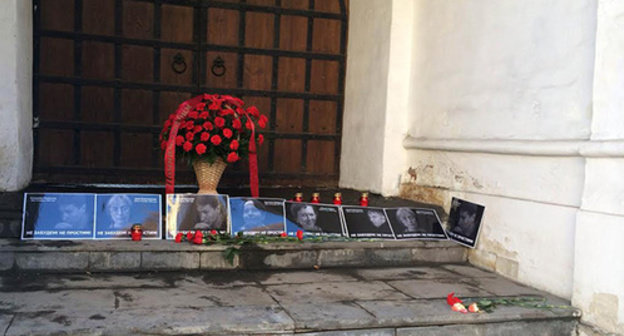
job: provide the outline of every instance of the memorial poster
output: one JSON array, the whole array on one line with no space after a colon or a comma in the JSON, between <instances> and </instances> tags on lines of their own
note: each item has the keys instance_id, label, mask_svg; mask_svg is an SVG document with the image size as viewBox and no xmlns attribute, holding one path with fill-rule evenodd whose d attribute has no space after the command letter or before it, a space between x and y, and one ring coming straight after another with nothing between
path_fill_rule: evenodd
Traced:
<instances>
[{"instance_id":1,"label":"memorial poster","mask_svg":"<svg viewBox=\"0 0 624 336\"><path fill-rule=\"evenodd\" d=\"M285 232L284 213L284 200L277 198L262 198L240 197L230 198L232 225L232 235L236 234L240 232L251 235L258 234L278 234Z\"/></svg>"},{"instance_id":2,"label":"memorial poster","mask_svg":"<svg viewBox=\"0 0 624 336\"><path fill-rule=\"evenodd\" d=\"M286 221L286 229L289 236L295 236L298 229L308 235L325 236L340 236L344 234L343 230L342 219L339 206L327 204L307 203L285 201Z\"/></svg>"},{"instance_id":3,"label":"memorial poster","mask_svg":"<svg viewBox=\"0 0 624 336\"><path fill-rule=\"evenodd\" d=\"M215 230L219 233L224 233L229 231L229 203L227 195L207 194L168 194L167 197L166 211L167 215L166 221L167 233L167 239L173 239L178 232L184 233L193 232L197 230L204 231L208 231Z\"/></svg>"},{"instance_id":4,"label":"memorial poster","mask_svg":"<svg viewBox=\"0 0 624 336\"><path fill-rule=\"evenodd\" d=\"M400 208L384 209L389 220L396 238L399 239L428 239L443 240L447 239L436 211L432 209L402 207Z\"/></svg>"},{"instance_id":5,"label":"memorial poster","mask_svg":"<svg viewBox=\"0 0 624 336\"><path fill-rule=\"evenodd\" d=\"M96 222L95 239L130 239L130 230L133 224L140 224L143 231L143 239L161 239L161 196L156 194L98 194L96 197Z\"/></svg>"},{"instance_id":6,"label":"memorial poster","mask_svg":"<svg viewBox=\"0 0 624 336\"><path fill-rule=\"evenodd\" d=\"M353 238L385 238L394 239L394 235L391 228L387 217L382 208L353 206L342 206L342 211L348 237Z\"/></svg>"},{"instance_id":7,"label":"memorial poster","mask_svg":"<svg viewBox=\"0 0 624 336\"><path fill-rule=\"evenodd\" d=\"M475 247L479 232L484 211L484 206L460 199L456 198L452 198L451 207L448 222L448 229L447 233L450 239L455 241L463 245L473 248Z\"/></svg>"},{"instance_id":8,"label":"memorial poster","mask_svg":"<svg viewBox=\"0 0 624 336\"><path fill-rule=\"evenodd\" d=\"M21 239L92 239L94 235L94 220L95 194L69 193L24 193L24 201Z\"/></svg>"}]
</instances>

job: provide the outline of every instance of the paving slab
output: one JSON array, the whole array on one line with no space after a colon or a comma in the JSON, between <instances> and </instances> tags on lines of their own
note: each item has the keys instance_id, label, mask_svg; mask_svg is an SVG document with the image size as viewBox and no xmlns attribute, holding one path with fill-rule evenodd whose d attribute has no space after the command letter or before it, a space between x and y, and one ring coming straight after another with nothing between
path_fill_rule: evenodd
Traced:
<instances>
[{"instance_id":1,"label":"paving slab","mask_svg":"<svg viewBox=\"0 0 624 336\"><path fill-rule=\"evenodd\" d=\"M519 321L517 322L498 323L466 324L450 325L430 327L400 328L396 330L396 336L446 336L451 335L474 336L510 336L521 335L544 336L570 336L575 335L575 331L576 323L572 321L535 321L527 322Z\"/></svg>"},{"instance_id":2,"label":"paving slab","mask_svg":"<svg viewBox=\"0 0 624 336\"><path fill-rule=\"evenodd\" d=\"M335 330L359 328L364 328L375 325L375 317L369 313L360 306L351 302L331 302L327 303L304 304L300 303L286 303L282 305L294 322L295 327L298 332L314 330Z\"/></svg>"},{"instance_id":3,"label":"paving slab","mask_svg":"<svg viewBox=\"0 0 624 336\"><path fill-rule=\"evenodd\" d=\"M437 298L446 297L447 293L454 292L458 297L473 296L490 296L491 293L476 285L468 284L453 278L445 278L443 279L439 279L429 280L425 279L389 281L388 284L405 294L415 298Z\"/></svg>"},{"instance_id":4,"label":"paving slab","mask_svg":"<svg viewBox=\"0 0 624 336\"><path fill-rule=\"evenodd\" d=\"M359 282L324 282L318 283L296 284L271 285L266 287L268 292L279 302L284 303L310 303L331 302L357 300L373 300L377 299L398 300L402 300L409 299L409 297L380 281L373 281L369 282L361 281Z\"/></svg>"},{"instance_id":5,"label":"paving slab","mask_svg":"<svg viewBox=\"0 0 624 336\"><path fill-rule=\"evenodd\" d=\"M0 293L0 311L7 311L19 313L24 312L51 311L62 310L70 306L72 310L80 311L110 309L114 309L115 297L113 290L65 290L61 291L41 291L19 292L4 292Z\"/></svg>"},{"instance_id":6,"label":"paving slab","mask_svg":"<svg viewBox=\"0 0 624 336\"><path fill-rule=\"evenodd\" d=\"M395 336L395 329L361 329L359 330L335 331L322 332L302 333L296 334L299 336Z\"/></svg>"},{"instance_id":7,"label":"paving slab","mask_svg":"<svg viewBox=\"0 0 624 336\"><path fill-rule=\"evenodd\" d=\"M82 274L70 274L63 276L56 274L41 274L34 277L29 274L10 275L0 276L0 292L16 292L25 291L52 290L93 289L113 289L136 288L162 288L171 287L170 278L152 278L142 277L141 274L133 275L115 274L117 275L105 274L99 274L96 276L84 273Z\"/></svg>"},{"instance_id":8,"label":"paving slab","mask_svg":"<svg viewBox=\"0 0 624 336\"><path fill-rule=\"evenodd\" d=\"M544 294L537 290L530 287L521 285L507 279L500 277L495 278L489 278L469 279L471 280L463 279L464 282L471 283L482 288L496 296L506 296L539 295Z\"/></svg>"},{"instance_id":9,"label":"paving slab","mask_svg":"<svg viewBox=\"0 0 624 336\"><path fill-rule=\"evenodd\" d=\"M493 278L497 277L496 273L488 271L483 270L473 266L469 266L456 264L447 264L445 265L441 265L441 269L442 268L461 275L464 277L473 278Z\"/></svg>"},{"instance_id":10,"label":"paving slab","mask_svg":"<svg viewBox=\"0 0 624 336\"><path fill-rule=\"evenodd\" d=\"M334 282L351 282L356 281L359 279L347 273L332 271L327 271L324 270L315 272L305 271L278 272L270 273L268 277L260 280L261 284L269 285L280 284L296 284L311 283Z\"/></svg>"},{"instance_id":11,"label":"paving slab","mask_svg":"<svg viewBox=\"0 0 624 336\"><path fill-rule=\"evenodd\" d=\"M412 279L460 279L459 275L448 271L440 267L412 267L408 268L402 267L400 268L388 268L366 269L358 269L355 273L360 279L375 280L389 280Z\"/></svg>"}]
</instances>

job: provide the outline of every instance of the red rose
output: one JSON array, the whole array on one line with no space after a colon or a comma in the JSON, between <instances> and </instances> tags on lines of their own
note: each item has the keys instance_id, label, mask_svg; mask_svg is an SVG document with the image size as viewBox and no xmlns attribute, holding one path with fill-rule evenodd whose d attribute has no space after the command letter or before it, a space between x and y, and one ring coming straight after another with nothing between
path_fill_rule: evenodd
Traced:
<instances>
[{"instance_id":1,"label":"red rose","mask_svg":"<svg viewBox=\"0 0 624 336\"><path fill-rule=\"evenodd\" d=\"M215 235L218 233L215 229L212 229L210 232L210 234L214 236Z\"/></svg>"},{"instance_id":2,"label":"red rose","mask_svg":"<svg viewBox=\"0 0 624 336\"><path fill-rule=\"evenodd\" d=\"M188 118L195 119L197 119L199 114L198 113L197 111L193 111L188 114Z\"/></svg>"},{"instance_id":3,"label":"red rose","mask_svg":"<svg viewBox=\"0 0 624 336\"><path fill-rule=\"evenodd\" d=\"M185 138L187 141L191 141L194 137L194 133L190 132L187 132L185 136Z\"/></svg>"},{"instance_id":4,"label":"red rose","mask_svg":"<svg viewBox=\"0 0 624 336\"><path fill-rule=\"evenodd\" d=\"M182 233L178 233L175 238L175 242L178 243L180 243L182 241L183 235Z\"/></svg>"},{"instance_id":5,"label":"red rose","mask_svg":"<svg viewBox=\"0 0 624 336\"><path fill-rule=\"evenodd\" d=\"M204 141L208 141L210 138L210 134L207 132L202 132L200 136L200 140L206 142Z\"/></svg>"},{"instance_id":6,"label":"red rose","mask_svg":"<svg viewBox=\"0 0 624 336\"><path fill-rule=\"evenodd\" d=\"M239 147L239 142L236 140L232 140L232 142L230 144L230 149L235 150L237 150Z\"/></svg>"},{"instance_id":7,"label":"red rose","mask_svg":"<svg viewBox=\"0 0 624 336\"><path fill-rule=\"evenodd\" d=\"M233 128L238 130L242 128L242 124L240 120L238 119L234 119L232 123L232 126Z\"/></svg>"},{"instance_id":8,"label":"red rose","mask_svg":"<svg viewBox=\"0 0 624 336\"><path fill-rule=\"evenodd\" d=\"M207 121L204 123L203 124L203 128L210 131L211 130L213 129L213 126L211 122Z\"/></svg>"},{"instance_id":9,"label":"red rose","mask_svg":"<svg viewBox=\"0 0 624 336\"><path fill-rule=\"evenodd\" d=\"M287 233L285 232L283 232L279 235L282 237L287 237Z\"/></svg>"},{"instance_id":10,"label":"red rose","mask_svg":"<svg viewBox=\"0 0 624 336\"><path fill-rule=\"evenodd\" d=\"M239 160L239 157L237 153L235 152L231 152L227 157L227 162L231 163L235 162Z\"/></svg>"},{"instance_id":11,"label":"red rose","mask_svg":"<svg viewBox=\"0 0 624 336\"><path fill-rule=\"evenodd\" d=\"M193 147L192 143L188 141L184 143L183 147L184 151L189 152Z\"/></svg>"},{"instance_id":12,"label":"red rose","mask_svg":"<svg viewBox=\"0 0 624 336\"><path fill-rule=\"evenodd\" d=\"M218 135L213 135L210 140L213 145L218 146L222 141L221 137Z\"/></svg>"},{"instance_id":13,"label":"red rose","mask_svg":"<svg viewBox=\"0 0 624 336\"><path fill-rule=\"evenodd\" d=\"M301 230L297 230L296 235L299 240L302 240L303 238L303 231Z\"/></svg>"},{"instance_id":14,"label":"red rose","mask_svg":"<svg viewBox=\"0 0 624 336\"><path fill-rule=\"evenodd\" d=\"M210 116L209 112L205 111L201 113L200 112L199 117L201 119L206 119Z\"/></svg>"},{"instance_id":15,"label":"red rose","mask_svg":"<svg viewBox=\"0 0 624 336\"><path fill-rule=\"evenodd\" d=\"M232 130L231 130L228 128L224 128L223 130L223 134L225 138L231 138L233 134Z\"/></svg>"},{"instance_id":16,"label":"red rose","mask_svg":"<svg viewBox=\"0 0 624 336\"><path fill-rule=\"evenodd\" d=\"M194 236L192 232L188 232L186 236L187 237L187 241L191 242Z\"/></svg>"},{"instance_id":17,"label":"red rose","mask_svg":"<svg viewBox=\"0 0 624 336\"><path fill-rule=\"evenodd\" d=\"M247 113L248 113L257 118L259 117L259 113L258 109L254 106L252 106L247 109Z\"/></svg>"},{"instance_id":18,"label":"red rose","mask_svg":"<svg viewBox=\"0 0 624 336\"><path fill-rule=\"evenodd\" d=\"M258 145L262 145L262 144L264 141L264 136L261 134L259 134L257 138Z\"/></svg>"},{"instance_id":19,"label":"red rose","mask_svg":"<svg viewBox=\"0 0 624 336\"><path fill-rule=\"evenodd\" d=\"M258 125L262 128L265 128L266 126L267 121L268 123L268 118L266 116L262 115L261 115L258 121Z\"/></svg>"},{"instance_id":20,"label":"red rose","mask_svg":"<svg viewBox=\"0 0 624 336\"><path fill-rule=\"evenodd\" d=\"M197 153L197 154L201 155L205 153L207 148L204 144L200 143L201 144L196 145L195 149Z\"/></svg>"},{"instance_id":21,"label":"red rose","mask_svg":"<svg viewBox=\"0 0 624 336\"><path fill-rule=\"evenodd\" d=\"M225 124L225 119L220 117L216 117L214 120L214 123L217 127L222 128Z\"/></svg>"},{"instance_id":22,"label":"red rose","mask_svg":"<svg viewBox=\"0 0 624 336\"><path fill-rule=\"evenodd\" d=\"M176 137L176 141L175 141L177 146L181 146L184 142L185 140L183 136L179 135Z\"/></svg>"}]
</instances>

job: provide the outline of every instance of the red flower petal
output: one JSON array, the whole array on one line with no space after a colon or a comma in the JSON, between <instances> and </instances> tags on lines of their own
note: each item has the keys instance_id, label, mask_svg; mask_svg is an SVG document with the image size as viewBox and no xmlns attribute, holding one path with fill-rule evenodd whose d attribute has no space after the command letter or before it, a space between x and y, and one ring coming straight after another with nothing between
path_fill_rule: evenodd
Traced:
<instances>
[{"instance_id":1,"label":"red flower petal","mask_svg":"<svg viewBox=\"0 0 624 336\"><path fill-rule=\"evenodd\" d=\"M264 141L264 136L261 134L259 134L257 138L258 145L262 145L262 144Z\"/></svg>"},{"instance_id":2,"label":"red flower petal","mask_svg":"<svg viewBox=\"0 0 624 336\"><path fill-rule=\"evenodd\" d=\"M239 157L237 153L235 152L230 152L232 153L228 154L226 161L230 163L231 163L235 162L239 160Z\"/></svg>"},{"instance_id":3,"label":"red flower petal","mask_svg":"<svg viewBox=\"0 0 624 336\"><path fill-rule=\"evenodd\" d=\"M204 144L200 143L201 144L196 145L195 149L197 153L197 154L201 155L205 153L207 149L207 148Z\"/></svg>"},{"instance_id":4,"label":"red flower petal","mask_svg":"<svg viewBox=\"0 0 624 336\"><path fill-rule=\"evenodd\" d=\"M297 230L296 234L298 239L301 240L303 239L303 231L301 230Z\"/></svg>"},{"instance_id":5,"label":"red flower petal","mask_svg":"<svg viewBox=\"0 0 624 336\"><path fill-rule=\"evenodd\" d=\"M223 130L223 134L225 138L231 138L233 134L232 130L231 130L228 128L224 128Z\"/></svg>"},{"instance_id":6,"label":"red flower petal","mask_svg":"<svg viewBox=\"0 0 624 336\"><path fill-rule=\"evenodd\" d=\"M218 146L222 141L221 137L218 135L213 135L210 140L213 145Z\"/></svg>"},{"instance_id":7,"label":"red flower petal","mask_svg":"<svg viewBox=\"0 0 624 336\"><path fill-rule=\"evenodd\" d=\"M242 124L240 120L238 119L234 119L232 122L232 126L233 128L238 130L242 128Z\"/></svg>"},{"instance_id":8,"label":"red flower petal","mask_svg":"<svg viewBox=\"0 0 624 336\"><path fill-rule=\"evenodd\" d=\"M183 136L179 135L176 137L176 141L175 141L177 146L181 146L184 142L185 140Z\"/></svg>"},{"instance_id":9,"label":"red flower petal","mask_svg":"<svg viewBox=\"0 0 624 336\"><path fill-rule=\"evenodd\" d=\"M282 237L287 237L287 233L285 232L283 232L279 235Z\"/></svg>"},{"instance_id":10,"label":"red flower petal","mask_svg":"<svg viewBox=\"0 0 624 336\"><path fill-rule=\"evenodd\" d=\"M185 138L187 141L191 141L194 137L194 133L190 132L188 132L185 134Z\"/></svg>"},{"instance_id":11,"label":"red flower petal","mask_svg":"<svg viewBox=\"0 0 624 336\"><path fill-rule=\"evenodd\" d=\"M207 119L210 115L209 112L205 111L199 114L199 118L203 119Z\"/></svg>"},{"instance_id":12,"label":"red flower petal","mask_svg":"<svg viewBox=\"0 0 624 336\"><path fill-rule=\"evenodd\" d=\"M210 134L207 132L202 132L200 136L200 140L206 142L204 141L208 141L210 138Z\"/></svg>"},{"instance_id":13,"label":"red flower petal","mask_svg":"<svg viewBox=\"0 0 624 336\"><path fill-rule=\"evenodd\" d=\"M216 117L214 120L214 123L216 127L222 128L225 124L225 119L220 117Z\"/></svg>"},{"instance_id":14,"label":"red flower petal","mask_svg":"<svg viewBox=\"0 0 624 336\"><path fill-rule=\"evenodd\" d=\"M259 117L259 113L258 109L254 106L252 106L247 109L247 113L248 113L257 118Z\"/></svg>"},{"instance_id":15,"label":"red flower petal","mask_svg":"<svg viewBox=\"0 0 624 336\"><path fill-rule=\"evenodd\" d=\"M232 140L232 142L230 144L230 149L235 150L237 150L239 147L239 142L236 140Z\"/></svg>"},{"instance_id":16,"label":"red flower petal","mask_svg":"<svg viewBox=\"0 0 624 336\"><path fill-rule=\"evenodd\" d=\"M193 146L191 142L188 141L184 143L183 147L184 151L188 152L192 150Z\"/></svg>"},{"instance_id":17,"label":"red flower petal","mask_svg":"<svg viewBox=\"0 0 624 336\"><path fill-rule=\"evenodd\" d=\"M204 129L209 130L209 131L213 129L213 124L211 122L207 121L203 123L203 125Z\"/></svg>"},{"instance_id":18,"label":"red flower petal","mask_svg":"<svg viewBox=\"0 0 624 336\"><path fill-rule=\"evenodd\" d=\"M188 118L195 119L197 119L199 114L198 113L197 111L193 111L188 114Z\"/></svg>"},{"instance_id":19,"label":"red flower petal","mask_svg":"<svg viewBox=\"0 0 624 336\"><path fill-rule=\"evenodd\" d=\"M180 243L182 241L183 235L182 233L178 233L175 238L175 242L178 243Z\"/></svg>"}]
</instances>

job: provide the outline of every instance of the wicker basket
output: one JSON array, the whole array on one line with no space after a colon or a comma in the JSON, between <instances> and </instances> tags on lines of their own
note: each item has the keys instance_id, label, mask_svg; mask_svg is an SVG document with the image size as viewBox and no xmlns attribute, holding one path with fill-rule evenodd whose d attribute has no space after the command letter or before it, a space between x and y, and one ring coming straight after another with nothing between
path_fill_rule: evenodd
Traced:
<instances>
[{"instance_id":1,"label":"wicker basket","mask_svg":"<svg viewBox=\"0 0 624 336\"><path fill-rule=\"evenodd\" d=\"M227 165L220 157L215 162L211 164L206 160L194 160L193 165L198 183L199 189L198 194L217 194L217 187L220 179Z\"/></svg>"}]
</instances>

